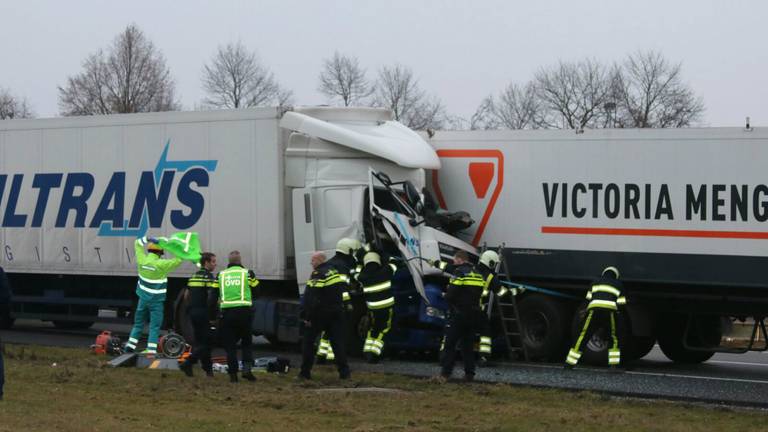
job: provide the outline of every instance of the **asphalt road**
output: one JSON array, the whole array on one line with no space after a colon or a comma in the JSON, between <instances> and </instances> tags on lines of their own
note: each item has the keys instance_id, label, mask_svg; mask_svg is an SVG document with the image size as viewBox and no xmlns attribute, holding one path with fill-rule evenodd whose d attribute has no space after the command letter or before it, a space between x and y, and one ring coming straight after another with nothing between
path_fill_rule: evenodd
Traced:
<instances>
[{"instance_id":1,"label":"asphalt road","mask_svg":"<svg viewBox=\"0 0 768 432\"><path fill-rule=\"evenodd\" d=\"M614 373L603 368L581 367L571 371L564 370L561 365L534 363L500 363L493 366L479 369L476 378L481 381L508 383L518 385L592 391L624 396L690 401L717 404L768 408L768 355L756 352L739 355L729 354L717 354L710 360L700 365L678 365L667 360L657 347L649 355L635 363L629 371ZM68 331L56 329L48 323L22 320L16 323L14 329L0 332L3 342L15 344L29 344L88 348L101 329L111 330L124 338L130 326L118 325L96 326L92 329ZM392 360L388 360L379 365L353 364L353 370L371 370L425 377L437 374L438 369L435 363ZM264 343L258 348L263 355L272 354L270 345ZM297 366L298 356L294 353L281 353L291 358ZM455 375L460 378L462 374L460 364Z\"/></svg>"}]
</instances>

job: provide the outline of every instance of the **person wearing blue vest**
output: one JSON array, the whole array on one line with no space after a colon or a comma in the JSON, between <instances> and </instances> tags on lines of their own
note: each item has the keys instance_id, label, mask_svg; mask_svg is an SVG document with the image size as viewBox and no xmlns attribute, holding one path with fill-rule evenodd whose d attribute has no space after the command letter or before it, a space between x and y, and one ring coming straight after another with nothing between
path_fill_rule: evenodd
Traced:
<instances>
[{"instance_id":1,"label":"person wearing blue vest","mask_svg":"<svg viewBox=\"0 0 768 432\"><path fill-rule=\"evenodd\" d=\"M125 348L126 352L135 352L145 324L149 320L149 332L146 350L141 353L151 356L156 355L160 331L163 321L168 278L168 274L174 271L182 262L181 258L162 259L164 251L158 245L158 239L143 237L135 241L136 262L138 270L138 279L136 291L138 298L138 304L134 316L134 325ZM147 246L148 253L143 249Z\"/></svg>"}]
</instances>

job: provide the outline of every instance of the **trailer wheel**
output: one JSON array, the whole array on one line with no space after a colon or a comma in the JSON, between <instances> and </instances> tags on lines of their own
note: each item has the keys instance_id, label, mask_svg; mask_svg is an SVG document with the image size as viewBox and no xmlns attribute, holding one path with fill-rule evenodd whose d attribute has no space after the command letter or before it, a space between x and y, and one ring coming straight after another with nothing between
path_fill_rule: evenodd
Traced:
<instances>
[{"instance_id":1,"label":"trailer wheel","mask_svg":"<svg viewBox=\"0 0 768 432\"><path fill-rule=\"evenodd\" d=\"M519 306L520 325L522 333L522 339L530 358L535 359L553 361L561 361L564 357L567 348L568 332L570 317L567 306L557 299L552 297L535 294L531 294L520 301Z\"/></svg>"},{"instance_id":2,"label":"trailer wheel","mask_svg":"<svg viewBox=\"0 0 768 432\"><path fill-rule=\"evenodd\" d=\"M610 328L607 322L599 321L591 321L591 333L589 338L583 347L580 363L597 366L606 366L608 357L608 351L612 343L610 339ZM586 304L582 304L575 312L571 323L571 346L576 341L582 331L585 318L587 313Z\"/></svg>"},{"instance_id":3,"label":"trailer wheel","mask_svg":"<svg viewBox=\"0 0 768 432\"><path fill-rule=\"evenodd\" d=\"M622 364L636 360L645 356L651 351L656 342L655 336L636 336L631 334L628 315L619 312L616 316L617 322L617 335L620 339L622 354ZM603 366L607 365L608 351L612 343L610 336L609 322L594 322L591 335L588 341L584 346L580 363L598 366ZM571 328L571 339L574 343L582 330L587 311L585 303L579 307L574 315Z\"/></svg>"},{"instance_id":4,"label":"trailer wheel","mask_svg":"<svg viewBox=\"0 0 768 432\"><path fill-rule=\"evenodd\" d=\"M186 310L186 302L183 302L183 306L176 310L174 322L174 327L185 340L185 341L191 345L195 344L194 332L193 327L191 321L187 315Z\"/></svg>"},{"instance_id":5,"label":"trailer wheel","mask_svg":"<svg viewBox=\"0 0 768 432\"><path fill-rule=\"evenodd\" d=\"M677 363L692 364L701 363L709 359L714 355L714 351L701 351L688 349L683 341L688 319L688 315L678 314L670 314L662 318L662 327L659 332L658 340L660 348L666 357ZM687 345L705 348L710 347L714 348L718 345L722 334L721 318L717 316L697 316L692 318L691 328L688 335Z\"/></svg>"}]
</instances>

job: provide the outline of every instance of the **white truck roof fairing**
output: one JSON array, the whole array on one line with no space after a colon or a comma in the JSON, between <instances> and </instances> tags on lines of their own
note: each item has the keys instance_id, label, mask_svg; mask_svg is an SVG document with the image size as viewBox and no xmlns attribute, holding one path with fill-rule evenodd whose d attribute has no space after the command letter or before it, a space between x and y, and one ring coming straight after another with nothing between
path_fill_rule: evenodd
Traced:
<instances>
[{"instance_id":1,"label":"white truck roof fairing","mask_svg":"<svg viewBox=\"0 0 768 432\"><path fill-rule=\"evenodd\" d=\"M294 131L335 143L389 160L400 166L408 168L440 169L440 161L434 149L415 132L395 121L360 122L353 119L331 123L300 112L286 112L280 123L281 128ZM369 110L376 114L381 114L376 110ZM366 109L359 112L365 113ZM309 114L313 110L307 110ZM329 114L334 111L328 110Z\"/></svg>"}]
</instances>

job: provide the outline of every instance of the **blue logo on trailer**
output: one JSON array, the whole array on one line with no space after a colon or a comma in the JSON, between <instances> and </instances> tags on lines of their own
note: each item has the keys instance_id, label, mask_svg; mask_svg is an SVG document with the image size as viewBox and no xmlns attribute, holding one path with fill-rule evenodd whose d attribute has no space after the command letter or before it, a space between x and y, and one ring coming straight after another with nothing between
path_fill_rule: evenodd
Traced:
<instances>
[{"instance_id":1,"label":"blue logo on trailer","mask_svg":"<svg viewBox=\"0 0 768 432\"><path fill-rule=\"evenodd\" d=\"M98 235L110 237L141 237L150 229L162 227L175 177L181 175L176 188L176 198L183 208L172 209L169 214L171 225L178 230L188 229L198 222L203 212L205 204L204 196L195 188L208 187L210 182L209 173L216 170L217 160L168 160L169 139L154 170L141 172L135 199L130 210L125 207L126 183L126 172L114 172L111 177L101 197L92 197L96 181L92 174L83 172L69 173L35 173L31 187L38 190L34 213L30 216L17 212L25 174L15 174L11 176L10 186L1 224L2 228L41 228L45 216L51 190L63 187L62 194L55 221L54 228L98 228ZM0 203L10 176L0 174ZM97 202L96 210L90 214L89 205ZM70 213L74 213L74 225L69 225ZM127 209L131 216L125 218ZM90 222L85 220L90 216Z\"/></svg>"},{"instance_id":2,"label":"blue logo on trailer","mask_svg":"<svg viewBox=\"0 0 768 432\"><path fill-rule=\"evenodd\" d=\"M190 171L194 174L193 178L199 186L208 186L209 181L207 173L215 171L217 164L217 160L198 160L176 161L168 161L167 157L170 144L170 140L168 140L154 171L154 179L156 188L161 186L161 181L164 176L166 171L186 173ZM131 228L128 220L123 220L123 228L115 228L111 223L104 221L100 226L98 236L105 236L128 237L140 237L144 236L148 229L148 221L149 209L145 207L139 228ZM171 218L173 226L178 229L187 229L196 223L201 215L204 207L204 203L201 194L191 191L185 193L193 193L200 197L199 209L190 207L192 214L198 214L191 223L185 222L177 226ZM182 195L181 187L177 194ZM181 196L179 196L180 201L184 202ZM152 227L159 227L159 225L152 225ZM200 175L204 172L204 176Z\"/></svg>"}]
</instances>

